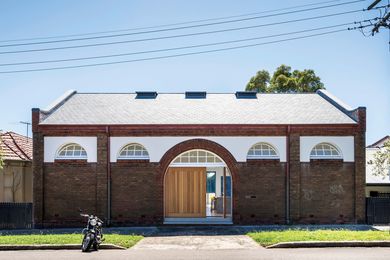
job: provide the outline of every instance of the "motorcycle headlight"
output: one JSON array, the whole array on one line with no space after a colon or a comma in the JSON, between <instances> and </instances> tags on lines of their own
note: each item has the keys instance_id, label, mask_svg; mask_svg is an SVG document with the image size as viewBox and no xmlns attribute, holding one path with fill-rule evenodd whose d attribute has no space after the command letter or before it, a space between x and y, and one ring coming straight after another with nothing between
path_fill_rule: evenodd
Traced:
<instances>
[{"instance_id":1,"label":"motorcycle headlight","mask_svg":"<svg viewBox=\"0 0 390 260\"><path fill-rule=\"evenodd\" d=\"M91 219L90 222L91 225L94 226L97 224L97 220L95 219Z\"/></svg>"}]
</instances>

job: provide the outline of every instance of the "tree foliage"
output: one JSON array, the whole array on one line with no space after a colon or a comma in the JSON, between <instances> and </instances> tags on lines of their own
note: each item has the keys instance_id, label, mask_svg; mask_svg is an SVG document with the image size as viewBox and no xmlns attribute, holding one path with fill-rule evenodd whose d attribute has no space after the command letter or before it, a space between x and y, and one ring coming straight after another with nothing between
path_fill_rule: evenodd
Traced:
<instances>
[{"instance_id":1,"label":"tree foliage","mask_svg":"<svg viewBox=\"0 0 390 260\"><path fill-rule=\"evenodd\" d=\"M384 177L390 174L390 140L388 140L384 143L384 147L382 148L374 154L373 167L373 175L378 176L382 176Z\"/></svg>"},{"instance_id":2,"label":"tree foliage","mask_svg":"<svg viewBox=\"0 0 390 260\"><path fill-rule=\"evenodd\" d=\"M291 67L283 64L276 69L271 78L268 71L264 70L258 71L255 76L250 79L246 86L246 91L254 91L262 93L287 93L314 92L320 89L324 89L324 85L319 77L315 74L314 70L306 69L302 71L298 70L291 71Z\"/></svg>"}]
</instances>

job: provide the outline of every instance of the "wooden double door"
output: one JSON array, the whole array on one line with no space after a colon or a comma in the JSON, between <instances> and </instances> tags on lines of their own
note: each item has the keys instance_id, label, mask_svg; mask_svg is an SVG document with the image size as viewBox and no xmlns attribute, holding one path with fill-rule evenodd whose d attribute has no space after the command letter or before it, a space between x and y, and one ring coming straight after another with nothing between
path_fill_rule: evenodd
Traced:
<instances>
[{"instance_id":1,"label":"wooden double door","mask_svg":"<svg viewBox=\"0 0 390 260\"><path fill-rule=\"evenodd\" d=\"M169 167L165 177L165 191L164 193L165 217L191 218L198 217L206 217L206 167Z\"/></svg>"}]
</instances>

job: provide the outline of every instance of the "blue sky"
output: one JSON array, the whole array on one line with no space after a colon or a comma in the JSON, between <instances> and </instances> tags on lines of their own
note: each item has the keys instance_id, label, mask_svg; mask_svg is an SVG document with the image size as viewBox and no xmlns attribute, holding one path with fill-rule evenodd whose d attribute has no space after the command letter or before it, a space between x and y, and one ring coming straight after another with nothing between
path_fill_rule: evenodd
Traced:
<instances>
[{"instance_id":1,"label":"blue sky","mask_svg":"<svg viewBox=\"0 0 390 260\"><path fill-rule=\"evenodd\" d=\"M75 89L80 92L132 92L138 90L155 90L163 92L174 92L190 90L206 90L210 92L232 92L243 89L251 76L261 69L272 71L281 64L291 65L293 69L313 69L321 78L327 89L352 107L367 106L367 143L372 143L390 132L390 58L388 32L384 30L374 37L364 37L359 31L348 31L317 37L230 51L168 59L77 69L11 74L0 74L0 129L25 133L25 127L19 121L31 121L31 107L45 107L68 89ZM140 27L243 14L325 1L324 0L290 1L204 1L96 1L24 1L2 0L0 4L0 40L73 34ZM315 20L224 33L146 42L55 51L0 55L0 63L7 63L91 56L166 48L262 36L358 21L376 16L377 11L356 13ZM140 37L153 37L261 24L366 8L372 1L365 1L358 3L325 9L222 25L144 35ZM16 67L0 66L0 71L16 69L57 66L61 64ZM149 57L168 54L162 53L107 59L107 61ZM28 46L0 48L0 51L44 47L49 45ZM87 64L97 61L68 62L61 65ZM141 36L129 36L116 39L135 39ZM49 46L64 46L75 43L60 43ZM169 54L183 53L189 50L169 52ZM103 42L112 40L108 39L87 42ZM195 50L204 50L219 47L208 47ZM254 42L263 42L268 40L259 40Z\"/></svg>"}]
</instances>

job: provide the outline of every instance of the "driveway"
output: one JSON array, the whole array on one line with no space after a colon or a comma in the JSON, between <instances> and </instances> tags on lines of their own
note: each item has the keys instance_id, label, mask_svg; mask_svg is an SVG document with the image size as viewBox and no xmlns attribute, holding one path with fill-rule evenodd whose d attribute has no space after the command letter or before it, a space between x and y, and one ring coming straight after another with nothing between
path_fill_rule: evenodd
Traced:
<instances>
[{"instance_id":1,"label":"driveway","mask_svg":"<svg viewBox=\"0 0 390 260\"><path fill-rule=\"evenodd\" d=\"M132 250L152 249L165 250L208 250L231 249L229 250L238 249L257 249L261 247L249 237L245 235L218 235L214 236L161 236L147 237L142 240L133 247Z\"/></svg>"}]
</instances>

